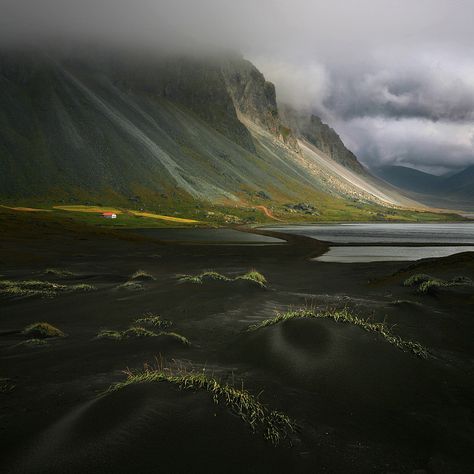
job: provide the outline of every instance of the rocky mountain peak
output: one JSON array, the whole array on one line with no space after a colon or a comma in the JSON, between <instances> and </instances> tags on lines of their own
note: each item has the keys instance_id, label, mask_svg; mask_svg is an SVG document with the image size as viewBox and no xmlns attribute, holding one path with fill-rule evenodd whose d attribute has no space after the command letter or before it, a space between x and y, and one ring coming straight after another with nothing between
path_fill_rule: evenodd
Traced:
<instances>
[{"instance_id":1,"label":"rocky mountain peak","mask_svg":"<svg viewBox=\"0 0 474 474\"><path fill-rule=\"evenodd\" d=\"M280 104L280 114L285 122L291 127L297 137L304 139L315 146L320 150L339 163L348 168L359 173L366 173L365 169L358 160L356 156L346 147L335 130L321 120L318 116L298 111L291 106L286 104Z\"/></svg>"},{"instance_id":2,"label":"rocky mountain peak","mask_svg":"<svg viewBox=\"0 0 474 474\"><path fill-rule=\"evenodd\" d=\"M228 89L238 113L246 117L274 135L281 141L294 151L299 151L299 147L297 141L290 128L285 126L282 122L279 112L276 99L276 93L274 84L266 80L263 74L250 62L244 59L240 58L226 61L222 69L227 85Z\"/></svg>"}]
</instances>

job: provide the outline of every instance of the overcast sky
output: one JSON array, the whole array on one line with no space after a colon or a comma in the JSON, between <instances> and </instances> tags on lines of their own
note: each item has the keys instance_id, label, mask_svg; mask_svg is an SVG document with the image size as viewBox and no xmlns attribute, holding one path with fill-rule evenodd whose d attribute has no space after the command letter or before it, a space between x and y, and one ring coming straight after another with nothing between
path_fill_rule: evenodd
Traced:
<instances>
[{"instance_id":1,"label":"overcast sky","mask_svg":"<svg viewBox=\"0 0 474 474\"><path fill-rule=\"evenodd\" d=\"M254 62L277 87L278 99L317 113L338 131L347 145L368 165L395 164L413 166L439 173L474 163L474 0L126 0L0 0L0 42L13 42L66 37L166 47L222 47L238 49Z\"/></svg>"}]
</instances>

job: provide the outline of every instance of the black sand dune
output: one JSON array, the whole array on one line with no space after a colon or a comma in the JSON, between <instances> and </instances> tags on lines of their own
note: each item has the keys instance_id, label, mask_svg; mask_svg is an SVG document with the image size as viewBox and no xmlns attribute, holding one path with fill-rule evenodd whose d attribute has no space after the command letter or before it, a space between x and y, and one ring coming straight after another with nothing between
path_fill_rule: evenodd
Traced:
<instances>
[{"instance_id":1,"label":"black sand dune","mask_svg":"<svg viewBox=\"0 0 474 474\"><path fill-rule=\"evenodd\" d=\"M438 278L451 278L458 273L474 279L471 254L408 266L402 263L338 264L311 262L307 258L321 252L325 245L292 236L288 244L253 247L175 245L137 236L66 228L61 232L51 224L44 235L32 220L2 234L0 238L1 280L23 281L35 279L66 285L89 283L96 288L88 292L64 291L50 298L0 294L1 419L0 430L0 471L16 473L153 472L185 473L213 472L390 473L470 473L474 453L473 384L473 299L469 289L446 288L434 295L422 295L401 284L412 273L429 273ZM110 385L125 380L124 369L138 370L159 360L161 364L180 364L249 391L267 408L283 412L297 424L292 437L274 448L257 429L255 433L224 403L215 404L211 394L204 390L185 390L166 382L136 384L101 397ZM326 319L294 319L248 333L247 328L282 311L307 305L317 308L345 307L364 318L386 323L396 335L422 344L431 352L428 360L403 351L376 334L350 324ZM182 344L173 337L153 336L96 339L102 329L124 334L138 318L150 312L173 324L165 329L147 326L146 330L175 332L189 339L190 345ZM195 275L211 269L232 278L255 268L269 280L266 289L233 282L181 283L179 274ZM24 345L23 327L43 320L62 330L67 337L44 339L45 343ZM118 289L140 268L154 277L140 281L140 289ZM77 275L63 279L42 274L48 268L61 268ZM18 242L24 244L25 252L18 252Z\"/></svg>"}]
</instances>

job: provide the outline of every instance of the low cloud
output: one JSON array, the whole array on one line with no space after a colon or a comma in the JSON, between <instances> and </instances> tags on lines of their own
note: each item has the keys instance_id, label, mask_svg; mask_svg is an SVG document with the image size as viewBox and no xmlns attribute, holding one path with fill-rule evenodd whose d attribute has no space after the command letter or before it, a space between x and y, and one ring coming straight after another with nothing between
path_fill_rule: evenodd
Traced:
<instances>
[{"instance_id":1,"label":"low cloud","mask_svg":"<svg viewBox=\"0 0 474 474\"><path fill-rule=\"evenodd\" d=\"M0 6L0 44L52 42L58 44L74 41L178 50L237 49L255 61L269 79L275 82L279 99L318 114L339 132L346 143L368 164L401 163L417 167L452 168L474 163L473 135L470 125L474 120L474 60L472 55L474 4L471 0L297 0L240 0L62 0L2 0Z\"/></svg>"},{"instance_id":2,"label":"low cloud","mask_svg":"<svg viewBox=\"0 0 474 474\"><path fill-rule=\"evenodd\" d=\"M338 131L346 145L369 167L393 164L408 166L439 173L454 169L460 169L474 163L474 61L459 54L440 51L425 50L405 53L398 51L383 58L374 55L366 57L364 62L357 64L348 64L335 62L302 64L284 63L256 59L257 63L271 80L275 80L279 99L317 114Z\"/></svg>"},{"instance_id":3,"label":"low cloud","mask_svg":"<svg viewBox=\"0 0 474 474\"><path fill-rule=\"evenodd\" d=\"M365 117L338 122L339 127L351 146L365 164L375 167L386 165L399 165L413 167L438 174L452 170L459 170L473 163L474 124L470 123L463 124L444 121L435 122L417 118L409 118L398 120L382 119L378 117Z\"/></svg>"}]
</instances>

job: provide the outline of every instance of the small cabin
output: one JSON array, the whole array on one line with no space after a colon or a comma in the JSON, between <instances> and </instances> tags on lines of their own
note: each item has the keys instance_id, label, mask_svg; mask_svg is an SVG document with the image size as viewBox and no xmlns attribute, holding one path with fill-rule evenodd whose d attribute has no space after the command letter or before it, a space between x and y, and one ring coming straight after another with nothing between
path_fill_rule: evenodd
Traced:
<instances>
[{"instance_id":1,"label":"small cabin","mask_svg":"<svg viewBox=\"0 0 474 474\"><path fill-rule=\"evenodd\" d=\"M110 212L105 212L101 214L102 216L103 217L109 219L116 219L117 217L116 213Z\"/></svg>"}]
</instances>

